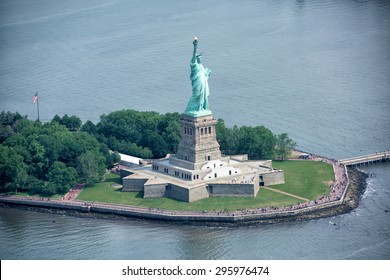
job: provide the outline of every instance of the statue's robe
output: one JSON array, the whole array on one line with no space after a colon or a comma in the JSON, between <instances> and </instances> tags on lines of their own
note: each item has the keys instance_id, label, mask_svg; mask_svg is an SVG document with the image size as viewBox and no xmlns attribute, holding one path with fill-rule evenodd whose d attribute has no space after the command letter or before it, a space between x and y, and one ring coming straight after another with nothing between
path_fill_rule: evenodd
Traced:
<instances>
[{"instance_id":1,"label":"statue's robe","mask_svg":"<svg viewBox=\"0 0 390 280\"><path fill-rule=\"evenodd\" d=\"M192 83L192 95L187 105L186 112L197 112L207 110L209 110L208 95L209 97L210 91L209 93L208 78L211 71L207 68L205 69L202 64L197 62L195 58L195 63L193 59L190 64L191 72L190 78Z\"/></svg>"}]
</instances>

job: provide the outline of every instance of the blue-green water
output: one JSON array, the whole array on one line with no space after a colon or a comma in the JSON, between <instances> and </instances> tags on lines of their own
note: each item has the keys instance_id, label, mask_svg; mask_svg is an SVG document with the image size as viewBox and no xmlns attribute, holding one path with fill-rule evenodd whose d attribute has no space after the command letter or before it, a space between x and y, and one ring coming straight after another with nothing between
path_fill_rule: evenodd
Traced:
<instances>
[{"instance_id":1,"label":"blue-green water","mask_svg":"<svg viewBox=\"0 0 390 280\"><path fill-rule=\"evenodd\" d=\"M223 118L228 125L264 125L277 133L286 132L305 150L337 159L390 149L390 1L270 1L178 1L126 1L122 0L56 1L1 0L0 5L0 110L18 111L36 119L36 107L31 101L33 94L39 90L41 120L49 120L56 114L75 114L85 120L98 121L101 114L125 108L163 112L183 111L191 94L189 71L193 35L197 35L204 65L213 71L210 81L210 107L216 118ZM0 259L290 259L390 259L390 214L390 179L389 164L366 167L372 174L360 206L351 213L332 218L305 222L229 229L164 225L141 222L96 220L0 209Z\"/></svg>"}]
</instances>

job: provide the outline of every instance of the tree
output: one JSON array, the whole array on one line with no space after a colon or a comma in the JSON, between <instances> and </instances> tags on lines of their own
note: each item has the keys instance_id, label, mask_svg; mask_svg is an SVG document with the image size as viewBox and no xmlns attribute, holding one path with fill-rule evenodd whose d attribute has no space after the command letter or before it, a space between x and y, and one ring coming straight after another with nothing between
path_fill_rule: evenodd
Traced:
<instances>
[{"instance_id":1,"label":"tree","mask_svg":"<svg viewBox=\"0 0 390 280\"><path fill-rule=\"evenodd\" d=\"M27 165L23 161L23 157L17 154L13 149L6 146L0 145L0 185L1 191L13 191L17 192L19 188L23 187L27 179Z\"/></svg>"},{"instance_id":2,"label":"tree","mask_svg":"<svg viewBox=\"0 0 390 280\"><path fill-rule=\"evenodd\" d=\"M96 139L96 138L91 135L87 133L78 131L74 132L65 131L58 135L56 138L59 144L58 161L62 161L68 166L76 167L78 163L77 158L82 154L89 150L93 150L100 146L100 143Z\"/></svg>"},{"instance_id":3,"label":"tree","mask_svg":"<svg viewBox=\"0 0 390 280\"><path fill-rule=\"evenodd\" d=\"M56 188L54 184L50 182L45 182L43 187L42 188L40 193L47 196L50 196L56 193Z\"/></svg>"},{"instance_id":4,"label":"tree","mask_svg":"<svg viewBox=\"0 0 390 280\"><path fill-rule=\"evenodd\" d=\"M61 117L57 114L53 117L52 122L56 122L60 124L61 124Z\"/></svg>"},{"instance_id":5,"label":"tree","mask_svg":"<svg viewBox=\"0 0 390 280\"><path fill-rule=\"evenodd\" d=\"M263 126L250 127L246 126L242 126L233 133L238 135L236 136L238 140L237 143L238 150L236 151L240 154L248 154L250 159L271 159L274 153L274 149L276 140L275 137L271 131Z\"/></svg>"},{"instance_id":6,"label":"tree","mask_svg":"<svg viewBox=\"0 0 390 280\"><path fill-rule=\"evenodd\" d=\"M71 131L76 131L80 129L82 123L80 119L80 118L76 117L78 116L72 115L73 116L69 117L67 123L63 122L64 125Z\"/></svg>"},{"instance_id":7,"label":"tree","mask_svg":"<svg viewBox=\"0 0 390 280\"><path fill-rule=\"evenodd\" d=\"M44 188L44 181L40 180L35 177L30 175L30 176L27 177L26 183L26 187L28 191L29 194L37 194L42 193L42 192Z\"/></svg>"},{"instance_id":8,"label":"tree","mask_svg":"<svg viewBox=\"0 0 390 280\"><path fill-rule=\"evenodd\" d=\"M149 148L145 147L146 148L140 147L134 143L130 143L123 141L119 142L122 143L124 147L124 148L123 152L126 154L133 155L142 158L146 159L154 157L153 156L152 152ZM118 151L121 151L119 148Z\"/></svg>"},{"instance_id":9,"label":"tree","mask_svg":"<svg viewBox=\"0 0 390 280\"><path fill-rule=\"evenodd\" d=\"M141 117L141 113L134 110L119 110L111 113L107 115L101 115L101 120L97 125L99 135L100 133L107 137L114 137L119 140L123 140L129 142L138 143L142 137L142 130L147 129L150 125L149 123L147 126L145 120L146 116Z\"/></svg>"},{"instance_id":10,"label":"tree","mask_svg":"<svg viewBox=\"0 0 390 280\"><path fill-rule=\"evenodd\" d=\"M0 128L0 143L2 143L7 139L13 135L14 135L14 132L11 126L9 125L1 125Z\"/></svg>"},{"instance_id":11,"label":"tree","mask_svg":"<svg viewBox=\"0 0 390 280\"><path fill-rule=\"evenodd\" d=\"M117 159L117 153L111 153L106 144L99 142L95 136L78 130L70 131L69 128L75 129L75 126L64 126L58 122L59 116L55 117L51 122L43 124L13 115L9 113L1 113L0 118L1 124L0 135L4 141L0 144L0 192L23 190L27 190L31 193L43 193L48 195L55 193L64 193L73 185L78 175L75 167L88 182L99 180L104 174L106 166L112 166ZM87 160L92 164L91 171L85 168L79 168ZM69 124L75 118L64 116ZM135 146L140 150L144 149Z\"/></svg>"},{"instance_id":12,"label":"tree","mask_svg":"<svg viewBox=\"0 0 390 280\"><path fill-rule=\"evenodd\" d=\"M105 165L105 160L98 150L94 150L92 151L88 151L84 153L78 157L78 163L77 170L81 179L88 185L90 185L103 179L106 170Z\"/></svg>"},{"instance_id":13,"label":"tree","mask_svg":"<svg viewBox=\"0 0 390 280\"><path fill-rule=\"evenodd\" d=\"M7 111L9 112L2 111L0 114L0 125L9 125L12 127L14 127L18 120L25 119L27 118L27 116L23 116L18 113L19 112L14 113Z\"/></svg>"},{"instance_id":14,"label":"tree","mask_svg":"<svg viewBox=\"0 0 390 280\"><path fill-rule=\"evenodd\" d=\"M114 164L120 162L121 158L118 152L116 152L116 151L111 154L112 163Z\"/></svg>"},{"instance_id":15,"label":"tree","mask_svg":"<svg viewBox=\"0 0 390 280\"><path fill-rule=\"evenodd\" d=\"M253 129L253 128L246 126L244 126L240 128L240 135L238 147L238 153L243 154L248 154L249 159L257 159L261 158L261 150L259 153L260 141L261 141L260 137Z\"/></svg>"},{"instance_id":16,"label":"tree","mask_svg":"<svg viewBox=\"0 0 390 280\"><path fill-rule=\"evenodd\" d=\"M29 145L27 148L30 154L30 157L31 161L27 162L29 166L29 173L32 174L39 179L45 179L49 166L49 160L46 154L45 148L38 141L34 139L34 140L30 141Z\"/></svg>"},{"instance_id":17,"label":"tree","mask_svg":"<svg viewBox=\"0 0 390 280\"><path fill-rule=\"evenodd\" d=\"M165 157L168 152L169 154L168 146L166 142L162 137L162 136L155 131L150 130L147 130L143 131L143 138L141 142L141 146L146 147L150 147L152 151L154 159L155 158L160 158Z\"/></svg>"},{"instance_id":18,"label":"tree","mask_svg":"<svg viewBox=\"0 0 390 280\"><path fill-rule=\"evenodd\" d=\"M113 152L109 150L107 145L103 143L100 144L100 149L99 149L102 155L104 156L105 160L105 164L108 169L111 169L114 165L114 164L119 162L120 161L120 157L118 153L119 152Z\"/></svg>"},{"instance_id":19,"label":"tree","mask_svg":"<svg viewBox=\"0 0 390 280\"><path fill-rule=\"evenodd\" d=\"M181 129L179 123L179 121L182 116L182 114L176 113L168 113L164 115L163 114L161 120L158 122L157 127L157 132L161 135L163 139L166 143L167 149L167 153L176 153L178 145L179 145L181 137L180 136Z\"/></svg>"},{"instance_id":20,"label":"tree","mask_svg":"<svg viewBox=\"0 0 390 280\"><path fill-rule=\"evenodd\" d=\"M154 112L140 112L133 110L120 110L100 117L101 121L96 125L97 129L97 138L108 145L111 150L116 150L120 152L144 158L158 158L163 157L168 153L175 153L180 140L180 131L179 120L182 114L176 113L168 113L164 115ZM88 131L90 130L90 124L82 129ZM150 156L150 150L152 153Z\"/></svg>"},{"instance_id":21,"label":"tree","mask_svg":"<svg viewBox=\"0 0 390 280\"><path fill-rule=\"evenodd\" d=\"M238 154L248 154L250 159L269 159L273 158L276 141L274 134L268 129L263 126L258 126L254 127L246 126L239 127L235 125L233 128L227 128L223 120L220 118L216 126L217 138L221 150L223 154L231 155Z\"/></svg>"},{"instance_id":22,"label":"tree","mask_svg":"<svg viewBox=\"0 0 390 280\"><path fill-rule=\"evenodd\" d=\"M217 140L220 145L221 152L226 155L230 155L237 154L238 152L238 140L240 134L239 131L238 127L236 125L231 128L227 128L223 119L218 119L218 124L217 122L216 128Z\"/></svg>"},{"instance_id":23,"label":"tree","mask_svg":"<svg viewBox=\"0 0 390 280\"><path fill-rule=\"evenodd\" d=\"M76 167L78 163L77 158L86 151L85 146L81 139L77 139L76 136L68 132L69 133L63 133L61 137L57 140L60 142L60 149L58 155L58 161L64 162L67 166Z\"/></svg>"},{"instance_id":24,"label":"tree","mask_svg":"<svg viewBox=\"0 0 390 280\"><path fill-rule=\"evenodd\" d=\"M42 127L42 123L25 119L20 119L20 120L16 122L15 127L14 129L16 133L19 133L26 136L28 135L39 134L39 132Z\"/></svg>"},{"instance_id":25,"label":"tree","mask_svg":"<svg viewBox=\"0 0 390 280\"><path fill-rule=\"evenodd\" d=\"M75 184L77 176L77 172L75 168L71 167L67 167L63 162L56 161L50 168L48 176L49 177L49 181L54 185L57 193L63 194L69 191L70 188Z\"/></svg>"},{"instance_id":26,"label":"tree","mask_svg":"<svg viewBox=\"0 0 390 280\"><path fill-rule=\"evenodd\" d=\"M287 159L291 153L292 150L295 149L296 145L296 142L289 138L287 133L283 133L276 136L276 148L275 150L276 158L283 160Z\"/></svg>"},{"instance_id":27,"label":"tree","mask_svg":"<svg viewBox=\"0 0 390 280\"><path fill-rule=\"evenodd\" d=\"M96 125L89 120L84 124L83 124L80 130L88 133L93 135L97 134L97 129Z\"/></svg>"},{"instance_id":28,"label":"tree","mask_svg":"<svg viewBox=\"0 0 390 280\"><path fill-rule=\"evenodd\" d=\"M69 119L70 119L68 115L66 113L61 119L60 124L61 124L67 127L68 128Z\"/></svg>"},{"instance_id":29,"label":"tree","mask_svg":"<svg viewBox=\"0 0 390 280\"><path fill-rule=\"evenodd\" d=\"M80 118L74 115L70 116L70 117L66 114L61 118L60 116L56 114L52 120L52 122L56 122L60 124L65 126L68 130L72 131L76 131L80 129L82 123Z\"/></svg>"}]
</instances>

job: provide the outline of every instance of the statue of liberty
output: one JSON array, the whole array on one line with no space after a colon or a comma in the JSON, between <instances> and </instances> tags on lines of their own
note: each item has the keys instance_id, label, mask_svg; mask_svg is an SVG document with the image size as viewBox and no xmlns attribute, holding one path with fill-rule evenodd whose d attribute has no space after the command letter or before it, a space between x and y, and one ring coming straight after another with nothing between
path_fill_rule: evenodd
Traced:
<instances>
[{"instance_id":1,"label":"statue of liberty","mask_svg":"<svg viewBox=\"0 0 390 280\"><path fill-rule=\"evenodd\" d=\"M185 110L185 114L197 117L197 116L201 116L211 114L209 107L208 97L210 93L208 83L208 79L211 74L211 70L203 67L201 60L201 54L197 54L197 49L198 41L197 37L194 37L193 46L194 44L194 49L192 58L190 64L191 73L190 77L192 85L192 95Z\"/></svg>"}]
</instances>

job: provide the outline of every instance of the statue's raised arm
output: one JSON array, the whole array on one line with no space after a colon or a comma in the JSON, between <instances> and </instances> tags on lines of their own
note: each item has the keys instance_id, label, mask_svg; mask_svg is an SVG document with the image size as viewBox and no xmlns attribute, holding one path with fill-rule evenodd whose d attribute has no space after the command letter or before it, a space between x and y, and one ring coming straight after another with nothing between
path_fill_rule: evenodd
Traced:
<instances>
[{"instance_id":1,"label":"statue's raised arm","mask_svg":"<svg viewBox=\"0 0 390 280\"><path fill-rule=\"evenodd\" d=\"M193 54L190 65L191 71L190 77L192 85L192 95L190 99L186 108L185 114L193 116L200 116L210 114L208 99L209 94L208 79L211 73L209 69L203 67L201 58L202 58L201 54L197 54L198 38L194 37L193 45L194 47Z\"/></svg>"},{"instance_id":2,"label":"statue's raised arm","mask_svg":"<svg viewBox=\"0 0 390 280\"><path fill-rule=\"evenodd\" d=\"M191 62L192 63L197 63L196 57L197 55L197 51L198 39L195 35L194 37L193 44L194 45L193 56Z\"/></svg>"}]
</instances>

